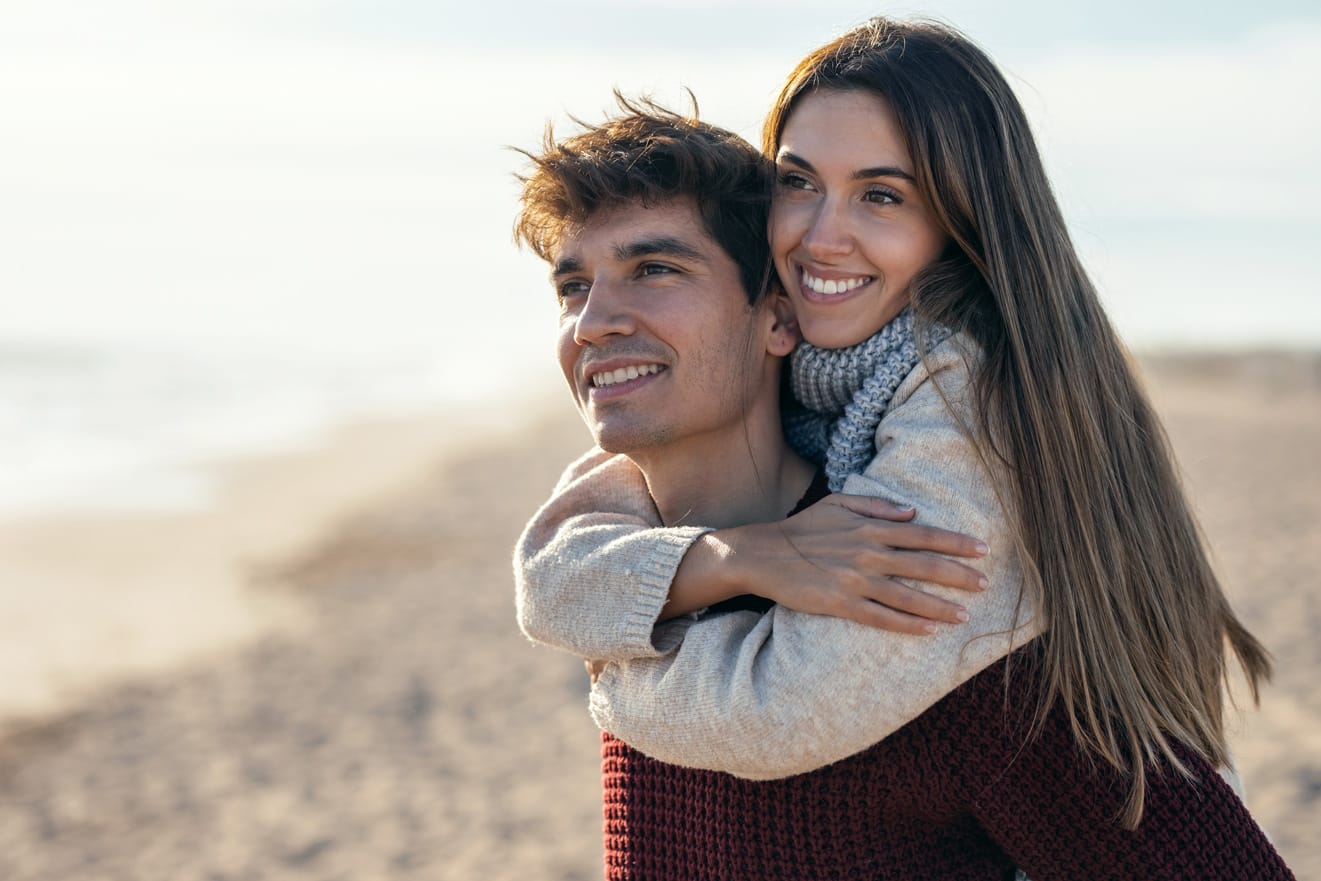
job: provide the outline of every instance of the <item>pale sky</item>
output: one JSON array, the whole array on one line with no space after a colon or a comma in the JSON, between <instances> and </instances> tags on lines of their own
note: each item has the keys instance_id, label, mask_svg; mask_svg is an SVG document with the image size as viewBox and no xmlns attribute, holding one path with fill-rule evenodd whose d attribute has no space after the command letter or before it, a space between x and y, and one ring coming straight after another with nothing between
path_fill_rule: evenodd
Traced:
<instances>
[{"instance_id":1,"label":"pale sky","mask_svg":"<svg viewBox=\"0 0 1321 881\"><path fill-rule=\"evenodd\" d=\"M998 59L1028 107L1074 235L1123 333L1137 344L1321 344L1321 275L1311 255L1321 234L1321 17L1314 3L1075 2L906 3L671 0L651 3L242 0L120 0L114 4L6 1L0 17L0 340L135 339L372 351L438 345L489 349L503 341L520 351L551 333L551 297L542 265L510 243L518 159L505 145L534 146L547 118L599 118L614 86L675 101L685 86L696 92L704 118L755 138L762 115L784 75L801 55L876 11L936 15L964 29Z\"/></svg>"}]
</instances>

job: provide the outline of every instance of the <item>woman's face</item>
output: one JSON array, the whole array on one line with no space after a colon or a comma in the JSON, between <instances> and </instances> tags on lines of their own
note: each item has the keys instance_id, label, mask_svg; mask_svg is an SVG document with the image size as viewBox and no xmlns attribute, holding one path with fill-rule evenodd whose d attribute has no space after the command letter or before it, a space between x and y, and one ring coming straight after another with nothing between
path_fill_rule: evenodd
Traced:
<instances>
[{"instance_id":1,"label":"woman's face","mask_svg":"<svg viewBox=\"0 0 1321 881\"><path fill-rule=\"evenodd\" d=\"M776 159L777 181L770 222L771 249L778 273L793 302L803 337L817 347L839 348L857 344L877 332L909 303L909 285L915 274L941 254L947 240L917 188L912 164L899 125L887 101L867 91L815 91L800 99L784 126Z\"/></svg>"}]
</instances>

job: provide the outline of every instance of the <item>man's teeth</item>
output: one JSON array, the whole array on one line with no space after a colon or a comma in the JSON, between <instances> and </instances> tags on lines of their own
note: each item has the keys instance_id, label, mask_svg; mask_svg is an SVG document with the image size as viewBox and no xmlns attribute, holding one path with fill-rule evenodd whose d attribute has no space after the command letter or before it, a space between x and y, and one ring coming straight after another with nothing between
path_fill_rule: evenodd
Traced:
<instances>
[{"instance_id":1,"label":"man's teeth","mask_svg":"<svg viewBox=\"0 0 1321 881\"><path fill-rule=\"evenodd\" d=\"M871 277L866 276L839 280L824 280L813 276L805 270L802 273L802 281L803 285L810 288L815 292L821 294L831 294L844 293L852 290L871 281Z\"/></svg>"},{"instance_id":2,"label":"man's teeth","mask_svg":"<svg viewBox=\"0 0 1321 881\"><path fill-rule=\"evenodd\" d=\"M598 373L591 375L591 382L594 387L605 387L659 372L663 368L656 364L647 364L645 365L633 365L615 370Z\"/></svg>"}]
</instances>

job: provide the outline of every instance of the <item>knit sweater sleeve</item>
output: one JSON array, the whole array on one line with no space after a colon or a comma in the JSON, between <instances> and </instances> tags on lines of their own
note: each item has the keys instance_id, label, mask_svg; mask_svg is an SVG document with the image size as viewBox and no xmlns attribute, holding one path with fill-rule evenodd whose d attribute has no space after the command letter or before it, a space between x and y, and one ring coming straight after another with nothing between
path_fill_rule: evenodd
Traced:
<instances>
[{"instance_id":1,"label":"knit sweater sleeve","mask_svg":"<svg viewBox=\"0 0 1321 881\"><path fill-rule=\"evenodd\" d=\"M1005 515L990 474L946 402L966 418L970 413L967 362L959 346L947 341L902 383L877 431L877 455L864 474L849 480L846 491L878 495L917 507L917 520L984 538L991 551L977 563L992 583L986 592L971 595L926 583L920 589L965 604L972 618L966 625L943 627L935 636L919 637L871 628L840 618L809 615L778 606L763 615L740 611L707 618L690 625L676 651L606 666L593 689L590 708L598 725L646 754L669 763L721 771L752 779L785 777L815 769L865 749L913 719L960 684L1037 633L1030 612L1020 600L1022 578Z\"/></svg>"},{"instance_id":2,"label":"knit sweater sleeve","mask_svg":"<svg viewBox=\"0 0 1321 881\"><path fill-rule=\"evenodd\" d=\"M1178 881L1182 879L1284 881L1294 876L1228 783L1204 759L1182 744L1174 744L1175 753L1192 774L1186 778L1164 760L1149 770L1142 821L1136 830L1125 830L1116 820L1127 793L1128 780L1105 763L1082 753L1059 707L1048 716L1038 737L1025 737L1026 725L1013 729L1000 748L986 748L986 739L978 735L982 748L964 748L958 752L965 771L981 778L981 787L972 800L973 815L989 835L1033 881L1062 881L1066 879ZM1002 708L1005 694L999 689L988 689L985 702ZM983 729L1006 731L992 722Z\"/></svg>"},{"instance_id":3,"label":"knit sweater sleeve","mask_svg":"<svg viewBox=\"0 0 1321 881\"><path fill-rule=\"evenodd\" d=\"M677 641L690 618L676 619L659 635L671 642L653 643L653 631L679 564L693 541L708 530L694 527L663 528L639 470L629 460L594 449L569 466L548 501L536 512L516 544L514 558L517 615L520 628L531 640L595 659L616 660L657 655Z\"/></svg>"}]
</instances>

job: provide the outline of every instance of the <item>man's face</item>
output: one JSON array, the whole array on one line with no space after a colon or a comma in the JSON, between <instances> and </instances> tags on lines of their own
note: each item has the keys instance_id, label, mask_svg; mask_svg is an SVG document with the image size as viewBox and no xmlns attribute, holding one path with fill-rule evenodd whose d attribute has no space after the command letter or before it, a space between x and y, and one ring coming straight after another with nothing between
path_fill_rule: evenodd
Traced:
<instances>
[{"instance_id":1,"label":"man's face","mask_svg":"<svg viewBox=\"0 0 1321 881\"><path fill-rule=\"evenodd\" d=\"M706 232L694 205L686 199L650 207L634 204L601 212L560 244L552 277L560 304L559 361L579 408L600 447L610 452L633 453L695 439L718 440L731 430L741 437L743 415L750 396L758 393L767 354L764 332L774 322L765 306L749 307L736 264Z\"/></svg>"}]
</instances>

